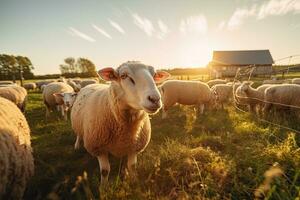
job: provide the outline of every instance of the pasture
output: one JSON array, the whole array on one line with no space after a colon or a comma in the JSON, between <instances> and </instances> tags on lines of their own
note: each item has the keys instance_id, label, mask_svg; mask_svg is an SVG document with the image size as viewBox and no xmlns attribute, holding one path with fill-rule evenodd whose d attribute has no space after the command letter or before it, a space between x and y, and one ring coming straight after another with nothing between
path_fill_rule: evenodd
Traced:
<instances>
[{"instance_id":1,"label":"pasture","mask_svg":"<svg viewBox=\"0 0 300 200\"><path fill-rule=\"evenodd\" d=\"M260 121L254 116L248 113L239 112L232 106L228 106L223 110L211 110L202 115L198 115L192 107L182 106L176 106L170 109L168 119L161 120L161 113L152 116L152 137L149 145L144 152L139 155L137 168L139 180L133 183L127 180L121 181L118 175L121 160L112 157L110 158L112 166L109 185L105 191L99 188L100 177L98 164L96 158L91 157L83 148L78 151L74 150L75 137L71 127L70 121L66 122L61 119L58 113L51 113L51 117L46 123L45 118L45 109L40 91L29 92L27 108L25 115L31 128L32 144L35 161L35 174L29 183L24 198L29 199L181 199L254 199L255 197L263 199L293 199L300 198L300 135ZM300 130L299 119L289 115L281 116L276 115L269 120Z\"/></svg>"}]
</instances>

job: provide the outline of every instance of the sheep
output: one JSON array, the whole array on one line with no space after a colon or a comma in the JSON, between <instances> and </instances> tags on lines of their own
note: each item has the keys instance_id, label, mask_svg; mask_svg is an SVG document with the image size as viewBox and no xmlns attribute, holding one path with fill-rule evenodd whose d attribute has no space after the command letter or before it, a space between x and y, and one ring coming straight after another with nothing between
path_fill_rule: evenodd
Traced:
<instances>
[{"instance_id":1,"label":"sheep","mask_svg":"<svg viewBox=\"0 0 300 200\"><path fill-rule=\"evenodd\" d=\"M71 119L72 127L77 137L74 148L78 148L82 139L85 148L91 155L97 157L100 167L101 181L101 185L107 185L110 170L110 166L108 158L109 153L117 157L122 157L127 156L127 166L130 177L135 178L135 167L137 160L137 154L143 151L146 147L150 140L151 134L151 126L148 114L155 114L161 107L161 102L159 93L155 83L164 80L170 76L167 72L155 72L153 67L134 61L121 64L116 70L112 68L104 68L98 72L99 76L106 81L111 81L110 85L102 84L94 84L81 89L74 103L71 113Z\"/></svg>"},{"instance_id":2,"label":"sheep","mask_svg":"<svg viewBox=\"0 0 300 200\"><path fill-rule=\"evenodd\" d=\"M230 102L229 101L233 94L233 82L230 86L230 84L217 84L212 87L211 90L215 92L217 96L217 102L220 106L221 104L222 110L224 107L224 103Z\"/></svg>"},{"instance_id":3,"label":"sheep","mask_svg":"<svg viewBox=\"0 0 300 200\"><path fill-rule=\"evenodd\" d=\"M81 88L83 88L88 85L90 84L94 84L99 82L98 81L94 79L84 79L86 80L82 80L80 83Z\"/></svg>"},{"instance_id":4,"label":"sheep","mask_svg":"<svg viewBox=\"0 0 300 200\"><path fill-rule=\"evenodd\" d=\"M74 91L72 87L65 83L61 82L56 82L46 85L43 91L43 100L46 107L46 119L50 116L50 111L54 109L53 108L57 106L61 111L62 116L66 121L67 119L67 113L69 109L72 105L76 97L76 93Z\"/></svg>"},{"instance_id":5,"label":"sheep","mask_svg":"<svg viewBox=\"0 0 300 200\"><path fill-rule=\"evenodd\" d=\"M78 92L81 88L80 84L76 84L72 79L68 79L67 83L73 88L75 92Z\"/></svg>"},{"instance_id":6,"label":"sheep","mask_svg":"<svg viewBox=\"0 0 300 200\"><path fill-rule=\"evenodd\" d=\"M272 79L270 80L265 80L264 79L263 84L277 84L290 83L290 80L289 79L283 80Z\"/></svg>"},{"instance_id":7,"label":"sheep","mask_svg":"<svg viewBox=\"0 0 300 200\"><path fill-rule=\"evenodd\" d=\"M36 83L31 82L29 83L24 83L23 87L27 90L35 90L37 86L36 87Z\"/></svg>"},{"instance_id":8,"label":"sheep","mask_svg":"<svg viewBox=\"0 0 300 200\"><path fill-rule=\"evenodd\" d=\"M41 90L43 85L46 85L50 83L55 82L54 80L43 80L41 81L37 81L36 84L37 88Z\"/></svg>"},{"instance_id":9,"label":"sheep","mask_svg":"<svg viewBox=\"0 0 300 200\"><path fill-rule=\"evenodd\" d=\"M73 78L75 79L70 79L77 84L77 85L81 83L83 81L79 78Z\"/></svg>"},{"instance_id":10,"label":"sheep","mask_svg":"<svg viewBox=\"0 0 300 200\"><path fill-rule=\"evenodd\" d=\"M207 82L207 83L210 88L215 85L218 84L226 84L227 81L226 80L218 79L214 79Z\"/></svg>"},{"instance_id":11,"label":"sheep","mask_svg":"<svg viewBox=\"0 0 300 200\"><path fill-rule=\"evenodd\" d=\"M256 112L256 108L259 107L259 111L260 109L260 112L264 105L264 96L265 90L271 86L273 85L271 84L264 84L255 89L256 88L254 88L250 86L254 83L250 82L243 82L243 83L240 87L240 88L244 95L246 104L248 104L250 108L250 112L251 111L255 113Z\"/></svg>"},{"instance_id":12,"label":"sheep","mask_svg":"<svg viewBox=\"0 0 300 200\"><path fill-rule=\"evenodd\" d=\"M293 78L291 82L293 84L299 84L300 86L300 78Z\"/></svg>"},{"instance_id":13,"label":"sheep","mask_svg":"<svg viewBox=\"0 0 300 200\"><path fill-rule=\"evenodd\" d=\"M0 167L0 199L22 199L28 180L33 176L34 170L34 164L33 160L31 144L30 139L30 130L27 122L24 116L14 104L6 99L0 97Z\"/></svg>"},{"instance_id":14,"label":"sheep","mask_svg":"<svg viewBox=\"0 0 300 200\"><path fill-rule=\"evenodd\" d=\"M202 114L204 110L204 105L210 106L214 104L216 100L216 96L206 83L201 82L197 81L188 81L172 80L168 80L163 83L160 87L160 91L162 96L163 106L162 110L163 112L162 117L163 119L167 117L167 110L171 107L177 103L185 105L199 105L200 113Z\"/></svg>"},{"instance_id":15,"label":"sheep","mask_svg":"<svg viewBox=\"0 0 300 200\"><path fill-rule=\"evenodd\" d=\"M0 96L9 100L16 104L23 113L25 111L27 96L27 92L24 88L17 85L11 85L13 86L0 87Z\"/></svg>"},{"instance_id":16,"label":"sheep","mask_svg":"<svg viewBox=\"0 0 300 200\"><path fill-rule=\"evenodd\" d=\"M289 107L290 106L295 106L299 108L300 108L300 85L294 84L281 84L283 85L278 85L270 86L270 87L266 89L264 98L266 102L264 108L264 114L267 115L274 104L276 108L284 108L293 110L297 108ZM284 104L285 105L280 105L280 104ZM288 106L283 106L286 105Z\"/></svg>"},{"instance_id":17,"label":"sheep","mask_svg":"<svg viewBox=\"0 0 300 200\"><path fill-rule=\"evenodd\" d=\"M6 85L4 86L9 85L15 84L11 81L0 81L0 85Z\"/></svg>"}]
</instances>

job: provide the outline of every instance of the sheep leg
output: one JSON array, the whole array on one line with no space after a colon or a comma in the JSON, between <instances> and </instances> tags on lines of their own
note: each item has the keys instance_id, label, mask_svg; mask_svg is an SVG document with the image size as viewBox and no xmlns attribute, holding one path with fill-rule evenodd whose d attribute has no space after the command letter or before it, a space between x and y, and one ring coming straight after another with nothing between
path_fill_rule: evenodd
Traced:
<instances>
[{"instance_id":1,"label":"sheep leg","mask_svg":"<svg viewBox=\"0 0 300 200\"><path fill-rule=\"evenodd\" d=\"M200 104L199 106L200 114L202 115L204 112L204 104Z\"/></svg>"},{"instance_id":2,"label":"sheep leg","mask_svg":"<svg viewBox=\"0 0 300 200\"><path fill-rule=\"evenodd\" d=\"M64 111L64 120L67 121L68 121L68 113L65 109Z\"/></svg>"},{"instance_id":3,"label":"sheep leg","mask_svg":"<svg viewBox=\"0 0 300 200\"><path fill-rule=\"evenodd\" d=\"M66 112L63 105L60 105L61 114L65 121L66 120L67 120Z\"/></svg>"},{"instance_id":4,"label":"sheep leg","mask_svg":"<svg viewBox=\"0 0 300 200\"><path fill-rule=\"evenodd\" d=\"M56 108L58 113L60 110L60 106L57 105Z\"/></svg>"},{"instance_id":5,"label":"sheep leg","mask_svg":"<svg viewBox=\"0 0 300 200\"><path fill-rule=\"evenodd\" d=\"M103 186L107 184L108 182L108 178L110 171L110 164L108 158L108 154L100 154L102 155L98 156L97 157L99 163L101 178L101 185Z\"/></svg>"},{"instance_id":6,"label":"sheep leg","mask_svg":"<svg viewBox=\"0 0 300 200\"><path fill-rule=\"evenodd\" d=\"M46 117L45 115L46 119L47 120L50 116L50 111L48 106L46 106Z\"/></svg>"},{"instance_id":7,"label":"sheep leg","mask_svg":"<svg viewBox=\"0 0 300 200\"><path fill-rule=\"evenodd\" d=\"M167 117L167 112L168 108L164 106L163 105L162 112L162 119L166 119Z\"/></svg>"},{"instance_id":8,"label":"sheep leg","mask_svg":"<svg viewBox=\"0 0 300 200\"><path fill-rule=\"evenodd\" d=\"M74 147L75 150L78 150L80 148L81 140L80 136L78 135L77 134L76 141Z\"/></svg>"},{"instance_id":9,"label":"sheep leg","mask_svg":"<svg viewBox=\"0 0 300 200\"><path fill-rule=\"evenodd\" d=\"M270 111L272 104L270 103L265 103L265 105L263 109L263 113L265 118L269 116L268 115Z\"/></svg>"},{"instance_id":10,"label":"sheep leg","mask_svg":"<svg viewBox=\"0 0 300 200\"><path fill-rule=\"evenodd\" d=\"M132 178L134 181L136 178L136 168L137 158L137 154L135 153L130 154L128 155L127 164L128 171L130 178Z\"/></svg>"}]
</instances>

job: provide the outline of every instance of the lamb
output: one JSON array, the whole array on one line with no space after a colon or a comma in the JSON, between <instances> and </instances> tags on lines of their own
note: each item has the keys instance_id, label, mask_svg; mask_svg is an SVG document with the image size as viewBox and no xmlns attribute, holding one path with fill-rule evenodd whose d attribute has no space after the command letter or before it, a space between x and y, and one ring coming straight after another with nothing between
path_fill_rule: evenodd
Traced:
<instances>
[{"instance_id":1,"label":"lamb","mask_svg":"<svg viewBox=\"0 0 300 200\"><path fill-rule=\"evenodd\" d=\"M106 81L111 81L110 85L102 84L94 84L81 89L74 103L71 113L72 128L77 136L75 147L77 149L82 139L85 148L91 155L97 157L100 167L101 181L101 185L105 185L108 181L108 177L110 170L110 166L108 158L109 153L117 157L122 157L127 156L127 166L130 177L135 177L135 167L137 160L137 154L143 151L146 147L150 140L151 134L151 126L148 114L155 114L161 107L161 102L159 93L155 83L164 80L170 76L167 72L155 72L153 67L134 61L121 64L115 71L113 68L104 68L98 72L99 76Z\"/></svg>"},{"instance_id":2,"label":"lamb","mask_svg":"<svg viewBox=\"0 0 300 200\"><path fill-rule=\"evenodd\" d=\"M288 105L293 106L300 107L300 97L299 99L300 93L300 85L294 84L281 84L283 85L278 85L270 86L270 87L266 89L264 98L266 102L265 105L264 110L264 114L267 115L274 104L277 109L282 108L294 110L295 109L299 110L299 109L291 107ZM285 104L283 105L278 105L280 104ZM288 106L283 106L286 105Z\"/></svg>"},{"instance_id":3,"label":"lamb","mask_svg":"<svg viewBox=\"0 0 300 200\"><path fill-rule=\"evenodd\" d=\"M37 86L36 87L36 83L31 82L29 83L24 83L23 87L27 90L35 90Z\"/></svg>"},{"instance_id":4,"label":"lamb","mask_svg":"<svg viewBox=\"0 0 300 200\"><path fill-rule=\"evenodd\" d=\"M197 81L187 81L173 80L169 80L165 82L160 86L160 91L162 96L163 106L162 110L163 112L162 117L165 118L167 117L167 110L171 107L177 103L185 105L198 105L200 109L200 113L202 114L204 110L204 105L209 106L214 105L214 104L216 100L216 96L206 83L201 82Z\"/></svg>"},{"instance_id":5,"label":"lamb","mask_svg":"<svg viewBox=\"0 0 300 200\"><path fill-rule=\"evenodd\" d=\"M34 164L33 160L31 144L30 139L30 130L26 120L24 116L14 104L6 99L0 97L0 167L0 199L22 199L27 183L31 176L33 176L34 170Z\"/></svg>"},{"instance_id":6,"label":"lamb","mask_svg":"<svg viewBox=\"0 0 300 200\"><path fill-rule=\"evenodd\" d=\"M0 96L9 100L17 105L22 112L26 111L25 110L27 97L27 92L24 88L17 85L14 85L10 86L0 87Z\"/></svg>"},{"instance_id":7,"label":"lamb","mask_svg":"<svg viewBox=\"0 0 300 200\"><path fill-rule=\"evenodd\" d=\"M255 89L256 88L251 87L252 83L253 82L244 82L240 87L240 88L243 93L245 98L246 98L245 102L249 105L250 109L250 111L255 112L256 112L258 106L260 112L264 105L264 96L265 90L271 86L273 85L269 84L266 84L262 85Z\"/></svg>"},{"instance_id":8,"label":"lamb","mask_svg":"<svg viewBox=\"0 0 300 200\"><path fill-rule=\"evenodd\" d=\"M222 110L224 107L224 103L230 102L229 101L233 95L233 84L216 84L210 89L215 92L217 96L217 102L220 106L221 104Z\"/></svg>"},{"instance_id":9,"label":"lamb","mask_svg":"<svg viewBox=\"0 0 300 200\"><path fill-rule=\"evenodd\" d=\"M296 78L292 79L292 84L299 84L300 86L300 78Z\"/></svg>"},{"instance_id":10,"label":"lamb","mask_svg":"<svg viewBox=\"0 0 300 200\"><path fill-rule=\"evenodd\" d=\"M80 84L76 84L73 80L69 79L68 79L67 83L73 88L75 92L78 92L81 88Z\"/></svg>"},{"instance_id":11,"label":"lamb","mask_svg":"<svg viewBox=\"0 0 300 200\"><path fill-rule=\"evenodd\" d=\"M218 84L226 84L227 81L226 80L218 79L214 79L207 82L207 83L210 88L215 85Z\"/></svg>"},{"instance_id":12,"label":"lamb","mask_svg":"<svg viewBox=\"0 0 300 200\"><path fill-rule=\"evenodd\" d=\"M51 109L52 111L54 107L60 108L62 116L63 116L66 121L67 119L67 114L69 109L72 105L76 97L76 93L74 91L72 87L65 83L61 82L55 82L47 85L45 87L43 91L43 99L44 103L46 106L46 119L49 117Z\"/></svg>"},{"instance_id":13,"label":"lamb","mask_svg":"<svg viewBox=\"0 0 300 200\"><path fill-rule=\"evenodd\" d=\"M98 81L94 79L84 79L86 80L82 80L80 84L81 88L83 88L88 85L98 83Z\"/></svg>"}]
</instances>

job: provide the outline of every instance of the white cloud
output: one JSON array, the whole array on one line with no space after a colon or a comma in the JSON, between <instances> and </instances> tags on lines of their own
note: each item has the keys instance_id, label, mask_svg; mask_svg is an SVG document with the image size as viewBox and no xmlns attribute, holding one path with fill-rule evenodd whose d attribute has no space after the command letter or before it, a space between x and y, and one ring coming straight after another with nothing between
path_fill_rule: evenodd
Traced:
<instances>
[{"instance_id":1,"label":"white cloud","mask_svg":"<svg viewBox=\"0 0 300 200\"><path fill-rule=\"evenodd\" d=\"M159 30L157 34L157 38L162 39L167 35L170 31L168 27L162 20L158 20L158 24Z\"/></svg>"},{"instance_id":2,"label":"white cloud","mask_svg":"<svg viewBox=\"0 0 300 200\"><path fill-rule=\"evenodd\" d=\"M194 32L202 34L204 34L206 33L208 28L207 27L207 21L205 16L203 15L198 15L196 16L191 16L185 19L182 19L179 28L182 33Z\"/></svg>"},{"instance_id":3,"label":"white cloud","mask_svg":"<svg viewBox=\"0 0 300 200\"><path fill-rule=\"evenodd\" d=\"M69 27L70 33L71 34L74 36L80 37L81 38L87 41L91 42L95 42L96 40L93 38L89 36L84 33L83 33L76 29L72 27Z\"/></svg>"},{"instance_id":4,"label":"white cloud","mask_svg":"<svg viewBox=\"0 0 300 200\"><path fill-rule=\"evenodd\" d=\"M228 29L233 30L231 29L236 29L236 28L244 23L244 20L251 16L254 16L256 11L256 5L255 5L250 9L244 9L238 8L233 14L229 20L227 24Z\"/></svg>"},{"instance_id":5,"label":"white cloud","mask_svg":"<svg viewBox=\"0 0 300 200\"><path fill-rule=\"evenodd\" d=\"M257 14L257 18L260 19L262 19L268 16L277 15L284 15L288 13L300 13L300 1L298 0L270 0L262 5L259 10Z\"/></svg>"},{"instance_id":6,"label":"white cloud","mask_svg":"<svg viewBox=\"0 0 300 200\"><path fill-rule=\"evenodd\" d=\"M145 18L142 17L135 13L133 14L132 15L132 16L134 20L134 24L140 28L142 30L149 36L151 37L153 34L155 30L154 31L154 27L152 23L149 19Z\"/></svg>"},{"instance_id":7,"label":"white cloud","mask_svg":"<svg viewBox=\"0 0 300 200\"><path fill-rule=\"evenodd\" d=\"M121 33L124 34L125 34L125 32L123 28L117 23L109 19L108 20L111 26Z\"/></svg>"},{"instance_id":8,"label":"white cloud","mask_svg":"<svg viewBox=\"0 0 300 200\"><path fill-rule=\"evenodd\" d=\"M92 24L92 27L96 30L101 34L106 37L110 39L112 39L112 37L104 30L94 24Z\"/></svg>"},{"instance_id":9,"label":"white cloud","mask_svg":"<svg viewBox=\"0 0 300 200\"><path fill-rule=\"evenodd\" d=\"M253 17L258 20L260 20L270 16L280 16L285 15L290 13L293 14L299 14L300 12L300 0L270 0L261 4L260 6L254 5L248 8L237 8L228 21L222 28L225 27L229 29L230 30L236 29L241 25L243 24L246 19Z\"/></svg>"}]
</instances>

